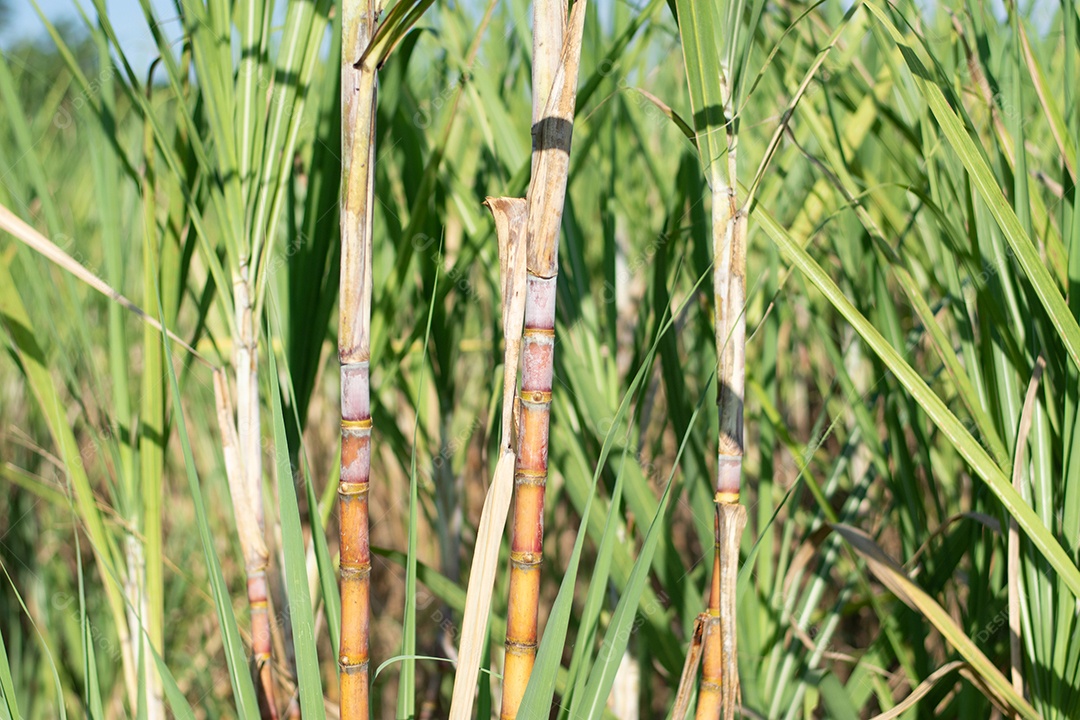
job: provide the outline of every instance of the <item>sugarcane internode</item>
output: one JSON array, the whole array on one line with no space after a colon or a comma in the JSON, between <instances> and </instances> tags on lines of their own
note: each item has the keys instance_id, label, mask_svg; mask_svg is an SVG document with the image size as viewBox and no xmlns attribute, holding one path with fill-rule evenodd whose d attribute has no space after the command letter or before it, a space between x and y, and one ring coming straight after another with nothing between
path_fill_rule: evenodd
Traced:
<instances>
[{"instance_id":1,"label":"sugarcane internode","mask_svg":"<svg viewBox=\"0 0 1080 720\"><path fill-rule=\"evenodd\" d=\"M270 630L269 626L266 576L265 568L248 572L247 587L247 592L252 619L252 646L255 663L260 668L270 660Z\"/></svg>"}]
</instances>

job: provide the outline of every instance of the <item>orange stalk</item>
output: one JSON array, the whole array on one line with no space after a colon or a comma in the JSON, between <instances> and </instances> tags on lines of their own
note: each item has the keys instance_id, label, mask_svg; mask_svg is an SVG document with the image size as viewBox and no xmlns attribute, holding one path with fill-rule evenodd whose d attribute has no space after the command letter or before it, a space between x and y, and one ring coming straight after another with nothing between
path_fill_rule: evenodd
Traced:
<instances>
[{"instance_id":1,"label":"orange stalk","mask_svg":"<svg viewBox=\"0 0 1080 720\"><path fill-rule=\"evenodd\" d=\"M558 237L564 207L586 1L576 0L568 16L564 0L535 0L534 5L533 108L533 164L527 201L526 286L520 393L518 397L518 450L516 458L508 617L501 718L515 719L531 674L537 650L540 571L543 555L543 513L548 464L549 423L553 373Z\"/></svg>"},{"instance_id":2,"label":"orange stalk","mask_svg":"<svg viewBox=\"0 0 1080 720\"><path fill-rule=\"evenodd\" d=\"M543 555L543 513L547 471L548 441L553 365L555 293L556 277L542 279L530 273L527 280L525 322L523 336L521 391L519 395L520 438L515 471L514 529L511 550L511 564L502 709L502 718L515 718L531 673L537 648L540 571Z\"/></svg>"},{"instance_id":3,"label":"orange stalk","mask_svg":"<svg viewBox=\"0 0 1080 720\"><path fill-rule=\"evenodd\" d=\"M342 627L339 660L340 664L341 718L350 720L368 717L369 675L370 574L371 560L368 527L368 497L370 465L371 420L369 406L369 368L367 362L342 364L341 478L339 485L340 535L341 611Z\"/></svg>"}]
</instances>

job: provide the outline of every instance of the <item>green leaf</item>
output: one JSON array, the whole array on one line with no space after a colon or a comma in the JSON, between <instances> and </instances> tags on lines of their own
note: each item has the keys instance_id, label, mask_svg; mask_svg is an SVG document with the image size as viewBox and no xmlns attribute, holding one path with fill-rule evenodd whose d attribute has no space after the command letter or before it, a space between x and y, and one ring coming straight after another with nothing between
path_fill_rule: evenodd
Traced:
<instances>
[{"instance_id":1,"label":"green leaf","mask_svg":"<svg viewBox=\"0 0 1080 720\"><path fill-rule=\"evenodd\" d=\"M6 646L4 640L2 627L0 630L0 689L9 718L21 718L18 702L11 673Z\"/></svg>"},{"instance_id":2,"label":"green leaf","mask_svg":"<svg viewBox=\"0 0 1080 720\"><path fill-rule=\"evenodd\" d=\"M272 404L272 413L279 498L281 503L281 527L289 610L296 660L301 709L306 718L325 719L323 696L316 645L315 620L309 590L305 546L295 486L297 479L303 483L303 476L298 472L294 478L284 423L275 353L271 349L268 354ZM268 331L271 348L273 335Z\"/></svg>"},{"instance_id":3,"label":"green leaf","mask_svg":"<svg viewBox=\"0 0 1080 720\"><path fill-rule=\"evenodd\" d=\"M159 674L162 680L164 693L174 716L179 720L195 720L195 713L165 662L157 650L151 647L151 651Z\"/></svg>"},{"instance_id":4,"label":"green leaf","mask_svg":"<svg viewBox=\"0 0 1080 720\"><path fill-rule=\"evenodd\" d=\"M973 183L1001 230L1015 257L1026 274L1075 366L1080 369L1080 327L1053 279L1043 263L1032 240L1025 231L988 165L981 148L975 144L961 120L950 106L941 89L934 81L930 73L882 8L869 1L864 3L890 34L901 52L917 87L928 104L950 144L967 170Z\"/></svg>"},{"instance_id":5,"label":"green leaf","mask_svg":"<svg viewBox=\"0 0 1080 720\"><path fill-rule=\"evenodd\" d=\"M867 562L874 575L908 606L925 616L978 673L981 678L1022 717L1035 720L1041 717L1035 710L956 623L950 614L906 575L881 549L867 534L856 528L838 523L834 528Z\"/></svg>"},{"instance_id":6,"label":"green leaf","mask_svg":"<svg viewBox=\"0 0 1080 720\"><path fill-rule=\"evenodd\" d=\"M431 337L431 324L435 311L439 274L436 270L427 317L417 392L417 411L413 431L410 471L408 542L408 551L406 567L405 606L403 618L402 665L399 683L398 718L411 718L415 713L415 702L416 606L419 492L416 464L416 444L417 432L420 425L424 382L427 372L428 345Z\"/></svg>"},{"instance_id":7,"label":"green leaf","mask_svg":"<svg viewBox=\"0 0 1080 720\"><path fill-rule=\"evenodd\" d=\"M1074 594L1080 595L1080 571L1051 532L1018 493L987 452L902 356L858 310L807 251L765 210L758 204L750 212L785 255L846 319L893 373L968 463L984 480L1035 546L1046 558Z\"/></svg>"},{"instance_id":8,"label":"green leaf","mask_svg":"<svg viewBox=\"0 0 1080 720\"><path fill-rule=\"evenodd\" d=\"M708 0L676 0L682 49L690 91L693 125L702 166L710 186L714 190L723 185L727 172L726 164L727 142L725 112L726 100L722 88L724 75L717 43L718 34L717 27L718 22L716 4ZM731 4L738 4L737 0L732 0Z\"/></svg>"},{"instance_id":9,"label":"green leaf","mask_svg":"<svg viewBox=\"0 0 1080 720\"><path fill-rule=\"evenodd\" d=\"M711 379L690 419L687 430L682 439L656 513L652 519L633 571L609 624L596 663L591 672L581 703L582 717L596 717L601 713L609 695L618 669L633 632L641 596L648 578L653 556L662 534L667 531L667 508L675 475L700 411L710 393L712 383Z\"/></svg>"}]
</instances>

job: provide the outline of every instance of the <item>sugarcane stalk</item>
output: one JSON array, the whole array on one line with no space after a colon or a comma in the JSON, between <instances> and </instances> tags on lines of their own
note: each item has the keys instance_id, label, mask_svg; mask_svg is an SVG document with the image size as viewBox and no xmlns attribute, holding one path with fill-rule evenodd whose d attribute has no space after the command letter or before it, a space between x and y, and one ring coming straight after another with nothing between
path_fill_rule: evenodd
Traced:
<instances>
[{"instance_id":1,"label":"sugarcane stalk","mask_svg":"<svg viewBox=\"0 0 1080 720\"><path fill-rule=\"evenodd\" d=\"M223 371L215 369L213 377L218 423L221 435L225 466L247 578L247 594L251 618L252 652L255 667L263 694L264 713L269 717L277 719L276 696L271 669L271 640L266 575L269 555L265 542L261 487L261 477L252 475L248 468L250 447L237 431L237 424L251 434L252 383L258 380L252 378L254 361L251 352L239 343L236 354L238 423L234 421L233 408L227 380ZM251 316L244 283L238 279L234 286L238 319ZM261 471L261 458L256 467ZM237 328L245 328L242 321ZM257 445L256 452L262 452Z\"/></svg>"},{"instance_id":2,"label":"sugarcane stalk","mask_svg":"<svg viewBox=\"0 0 1080 720\"><path fill-rule=\"evenodd\" d=\"M341 633L339 658L340 716L343 720L366 720L369 716L369 646L371 557L369 539L368 495L370 474L372 420L370 410L370 325L372 286L372 223L374 176L376 69L369 64L359 62L375 31L377 9L375 0L342 0L341 112L342 116L341 262L340 267L339 351L341 387L341 468L339 486Z\"/></svg>"},{"instance_id":3,"label":"sugarcane stalk","mask_svg":"<svg viewBox=\"0 0 1080 720\"><path fill-rule=\"evenodd\" d=\"M259 424L257 407L253 418L253 405L258 405L256 359L249 342L253 342L251 310L243 268L234 283L234 295L239 335L235 355L238 412L234 423L233 408L226 378L222 371L214 371L214 387L226 469L245 568L247 595L251 619L252 657L262 691L265 715L276 720L278 716L271 664L271 643L266 576L269 556L265 541L261 485L261 443L252 441L252 435L258 438Z\"/></svg>"},{"instance_id":4,"label":"sugarcane stalk","mask_svg":"<svg viewBox=\"0 0 1080 720\"><path fill-rule=\"evenodd\" d=\"M737 655L736 591L740 541L746 521L746 510L739 502L744 444L745 333L746 215L738 203L736 177L737 137L730 99L730 84L722 77L725 101L724 108L727 133L727 183L715 183L712 193L712 228L714 243L714 301L716 309L716 342L718 361L718 398L719 428L714 528L715 532L714 563L707 615L703 636L702 679L696 715L697 720L733 719L738 700L739 686Z\"/></svg>"},{"instance_id":5,"label":"sugarcane stalk","mask_svg":"<svg viewBox=\"0 0 1080 720\"><path fill-rule=\"evenodd\" d=\"M530 676L537 652L540 569L543 558L543 515L548 463L549 427L554 358L558 236L565 199L586 0L575 1L568 19L564 0L536 0L534 9L533 106L533 164L527 200L526 283L520 392L518 398L518 446L514 477L515 482L508 614L501 718L515 719Z\"/></svg>"},{"instance_id":6,"label":"sugarcane stalk","mask_svg":"<svg viewBox=\"0 0 1080 720\"><path fill-rule=\"evenodd\" d=\"M266 572L269 562L269 554L265 542L265 528L262 497L262 464L261 419L258 386L257 350L247 260L242 260L233 282L233 291L237 333L234 362L236 375L237 403L236 447L239 458L234 465L235 478L230 478L235 513L245 559L248 599L251 617L252 650L255 667L264 695L266 716L274 720L278 718L271 660L271 633Z\"/></svg>"}]
</instances>

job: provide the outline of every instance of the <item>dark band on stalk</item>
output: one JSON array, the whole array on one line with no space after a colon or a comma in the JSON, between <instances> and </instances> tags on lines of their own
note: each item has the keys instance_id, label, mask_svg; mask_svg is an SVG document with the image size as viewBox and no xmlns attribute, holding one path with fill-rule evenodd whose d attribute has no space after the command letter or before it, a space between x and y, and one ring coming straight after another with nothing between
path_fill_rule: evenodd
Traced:
<instances>
[{"instance_id":1,"label":"dark band on stalk","mask_svg":"<svg viewBox=\"0 0 1080 720\"><path fill-rule=\"evenodd\" d=\"M341 364L341 471L338 491L340 514L340 558L342 626L361 629L358 633L342 633L339 660L340 670L342 714L351 706L367 708L368 701L369 650L367 641L370 618L370 582L371 562L368 521L368 498L372 425L369 397L369 362Z\"/></svg>"},{"instance_id":2,"label":"dark band on stalk","mask_svg":"<svg viewBox=\"0 0 1080 720\"><path fill-rule=\"evenodd\" d=\"M530 271L527 278L527 297L523 336L521 385L519 393L520 413L519 438L515 477L513 536L511 548L510 607L507 626L504 695L501 717L507 720L514 718L534 663L537 647L537 615L541 565L543 561L544 500L548 470L548 444L553 368L556 277L539 277ZM529 597L533 602L514 602Z\"/></svg>"}]
</instances>

